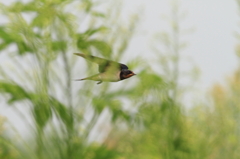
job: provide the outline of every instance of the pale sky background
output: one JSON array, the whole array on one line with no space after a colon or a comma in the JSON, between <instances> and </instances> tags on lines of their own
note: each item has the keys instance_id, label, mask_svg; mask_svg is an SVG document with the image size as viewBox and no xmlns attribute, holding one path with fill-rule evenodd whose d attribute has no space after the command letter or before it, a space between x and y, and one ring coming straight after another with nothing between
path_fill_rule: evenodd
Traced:
<instances>
[{"instance_id":1,"label":"pale sky background","mask_svg":"<svg viewBox=\"0 0 240 159\"><path fill-rule=\"evenodd\" d=\"M213 83L219 82L223 82L227 76L231 75L238 65L234 49L238 41L234 36L234 32L240 30L240 26L238 27L240 20L236 2L233 0L182 0L181 3L182 9L188 13L183 26L190 27L194 27L196 31L186 37L189 47L183 52L183 56L189 56L197 67L201 70L201 74L198 85L201 90L207 91ZM169 13L169 0L124 0L125 5L123 15L127 18L129 14L133 14L143 8L143 13L139 25L138 32L129 46L127 53L132 54L135 56L145 56L149 54L152 41L155 33L158 32L164 31L164 23L161 15ZM13 123L16 128L21 131L26 128L26 123L22 122L20 117L15 113L11 107L7 107L0 97L0 114L7 117L9 121ZM2 61L4 57L0 53L0 61ZM187 67L190 65L183 65L183 67ZM1 3L4 0L0 0Z\"/></svg>"},{"instance_id":2,"label":"pale sky background","mask_svg":"<svg viewBox=\"0 0 240 159\"><path fill-rule=\"evenodd\" d=\"M187 12L186 20L182 23L187 27L193 27L195 31L187 36L188 48L182 52L184 56L190 56L196 65L201 71L200 81L199 84L205 89L209 88L214 82L223 82L226 76L231 75L237 67L237 58L234 49L238 41L234 35L235 30L240 32L240 19L238 15L237 5L234 0L181 0L181 9ZM127 10L132 13L135 10L136 6L144 6L145 9L140 28L147 34L141 34L138 38L134 38L134 42L130 45L129 52L133 52L143 54L149 54L151 40L156 32L163 31L164 27L160 26L163 22L161 15L168 14L169 2L171 0L140 0L138 1L126 1Z\"/></svg>"}]
</instances>

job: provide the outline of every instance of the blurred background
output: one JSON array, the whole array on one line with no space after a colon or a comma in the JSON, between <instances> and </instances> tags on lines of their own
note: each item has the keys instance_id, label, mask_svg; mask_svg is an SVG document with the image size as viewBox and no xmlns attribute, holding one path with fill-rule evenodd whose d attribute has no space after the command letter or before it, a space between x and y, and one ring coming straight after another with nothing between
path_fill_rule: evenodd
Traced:
<instances>
[{"instance_id":1,"label":"blurred background","mask_svg":"<svg viewBox=\"0 0 240 159\"><path fill-rule=\"evenodd\" d=\"M195 0L140 0L136 1L116 0L14 0L5 1L0 0L0 159L145 159L171 159L180 158L213 159L240 158L240 60L240 33L239 22L240 0L221 1ZM127 64L137 75L129 79L115 83L103 83L98 85L93 81L73 81L97 73L98 69L96 64L87 62L83 58L73 55L74 51L89 54Z\"/></svg>"}]
</instances>

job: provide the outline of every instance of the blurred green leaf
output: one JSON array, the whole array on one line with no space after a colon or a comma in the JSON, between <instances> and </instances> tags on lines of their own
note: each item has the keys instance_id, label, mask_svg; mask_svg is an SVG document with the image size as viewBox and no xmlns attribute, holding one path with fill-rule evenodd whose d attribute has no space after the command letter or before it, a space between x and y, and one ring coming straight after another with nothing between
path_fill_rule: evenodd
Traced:
<instances>
[{"instance_id":1,"label":"blurred green leaf","mask_svg":"<svg viewBox=\"0 0 240 159\"><path fill-rule=\"evenodd\" d=\"M15 13L18 13L22 11L25 5L24 4L24 3L17 1L19 2L14 2L8 7L8 11Z\"/></svg>"},{"instance_id":2,"label":"blurred green leaf","mask_svg":"<svg viewBox=\"0 0 240 159\"><path fill-rule=\"evenodd\" d=\"M105 18L106 17L104 13L98 12L93 12L95 11L91 12L92 15L98 17Z\"/></svg>"},{"instance_id":3,"label":"blurred green leaf","mask_svg":"<svg viewBox=\"0 0 240 159\"><path fill-rule=\"evenodd\" d=\"M86 38L83 34L77 34L77 45L78 49L83 50L87 49L89 46L89 44Z\"/></svg>"},{"instance_id":4,"label":"blurred green leaf","mask_svg":"<svg viewBox=\"0 0 240 159\"><path fill-rule=\"evenodd\" d=\"M52 115L51 106L48 98L43 99L45 98L44 97L40 98L39 94L38 97L33 100L32 99L33 105L34 103L33 110L34 118L37 123L38 126L42 129L46 126L47 122L51 119Z\"/></svg>"},{"instance_id":5,"label":"blurred green leaf","mask_svg":"<svg viewBox=\"0 0 240 159\"><path fill-rule=\"evenodd\" d=\"M18 49L19 54L22 55L25 53L30 52L30 53L33 52L33 49L26 44L25 42L21 41L20 42L16 42Z\"/></svg>"},{"instance_id":6,"label":"blurred green leaf","mask_svg":"<svg viewBox=\"0 0 240 159\"><path fill-rule=\"evenodd\" d=\"M85 157L85 158L98 159L114 159L118 157L119 156L118 152L115 151L107 148L108 147L102 146L97 146L91 145L88 149L86 154Z\"/></svg>"},{"instance_id":7,"label":"blurred green leaf","mask_svg":"<svg viewBox=\"0 0 240 159\"><path fill-rule=\"evenodd\" d=\"M93 6L93 2L90 0L82 0L84 8L86 12L90 12Z\"/></svg>"},{"instance_id":8,"label":"blurred green leaf","mask_svg":"<svg viewBox=\"0 0 240 159\"><path fill-rule=\"evenodd\" d=\"M91 40L87 43L90 43L88 44L94 47L103 55L107 57L109 57L112 52L112 49L111 48L106 42L97 40Z\"/></svg>"},{"instance_id":9,"label":"blurred green leaf","mask_svg":"<svg viewBox=\"0 0 240 159\"><path fill-rule=\"evenodd\" d=\"M99 114L100 114L107 105L107 101L102 98L93 98L92 103L94 107L96 112Z\"/></svg>"},{"instance_id":10,"label":"blurred green leaf","mask_svg":"<svg viewBox=\"0 0 240 159\"><path fill-rule=\"evenodd\" d=\"M55 41L51 43L52 47L52 51L61 51L66 50L67 46L67 45L66 41Z\"/></svg>"},{"instance_id":11,"label":"blurred green leaf","mask_svg":"<svg viewBox=\"0 0 240 159\"><path fill-rule=\"evenodd\" d=\"M8 45L14 42L13 38L10 36L12 35L10 35L6 32L6 28L2 27L0 27L0 37L1 41L0 46L0 50L1 50L5 49Z\"/></svg>"},{"instance_id":12,"label":"blurred green leaf","mask_svg":"<svg viewBox=\"0 0 240 159\"><path fill-rule=\"evenodd\" d=\"M72 125L73 123L71 113L67 107L63 104L54 98L52 96L50 99L51 106L52 108L59 118L61 120L65 123L66 126L72 127L74 125Z\"/></svg>"},{"instance_id":13,"label":"blurred green leaf","mask_svg":"<svg viewBox=\"0 0 240 159\"><path fill-rule=\"evenodd\" d=\"M20 100L30 99L31 97L31 95L25 91L22 87L16 84L4 82L0 82L0 92L5 94L9 94L10 95L10 99L8 101L9 104L12 104L13 102L22 101Z\"/></svg>"},{"instance_id":14,"label":"blurred green leaf","mask_svg":"<svg viewBox=\"0 0 240 159\"><path fill-rule=\"evenodd\" d=\"M106 27L102 26L94 29L89 29L83 33L81 34L84 35L85 37L89 37L95 34L95 33L99 33L107 31L109 29Z\"/></svg>"}]
</instances>

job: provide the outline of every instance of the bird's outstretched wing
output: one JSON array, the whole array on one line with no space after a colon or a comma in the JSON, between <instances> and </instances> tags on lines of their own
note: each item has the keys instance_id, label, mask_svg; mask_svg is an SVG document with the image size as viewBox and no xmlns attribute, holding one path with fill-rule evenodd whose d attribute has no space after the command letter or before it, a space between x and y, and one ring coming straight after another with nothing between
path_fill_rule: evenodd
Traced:
<instances>
[{"instance_id":1,"label":"bird's outstretched wing","mask_svg":"<svg viewBox=\"0 0 240 159\"><path fill-rule=\"evenodd\" d=\"M98 64L99 66L99 71L100 73L105 72L109 70L111 70L111 68L115 68L120 70L127 69L129 68L124 64L123 64L113 61L101 58L90 55L88 55L80 53L74 53L74 54L82 57L90 61Z\"/></svg>"}]
</instances>

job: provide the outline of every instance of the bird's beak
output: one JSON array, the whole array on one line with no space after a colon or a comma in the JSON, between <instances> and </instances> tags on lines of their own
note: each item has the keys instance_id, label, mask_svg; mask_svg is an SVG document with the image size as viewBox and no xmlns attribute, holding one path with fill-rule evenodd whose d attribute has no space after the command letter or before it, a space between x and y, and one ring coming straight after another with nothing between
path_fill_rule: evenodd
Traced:
<instances>
[{"instance_id":1,"label":"bird's beak","mask_svg":"<svg viewBox=\"0 0 240 159\"><path fill-rule=\"evenodd\" d=\"M133 76L137 74L133 73L130 73L132 74L128 74L127 77L128 78Z\"/></svg>"}]
</instances>

